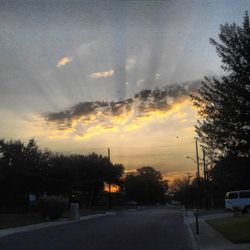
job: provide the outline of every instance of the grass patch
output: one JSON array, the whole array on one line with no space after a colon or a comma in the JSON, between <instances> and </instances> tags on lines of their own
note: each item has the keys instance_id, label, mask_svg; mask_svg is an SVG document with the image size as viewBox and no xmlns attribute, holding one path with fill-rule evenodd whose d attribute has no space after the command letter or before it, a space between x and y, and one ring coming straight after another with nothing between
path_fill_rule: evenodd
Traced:
<instances>
[{"instance_id":1,"label":"grass patch","mask_svg":"<svg viewBox=\"0 0 250 250\"><path fill-rule=\"evenodd\" d=\"M25 213L23 214L0 214L0 229L8 228L13 227L23 226L27 225L40 223L46 221L42 219L41 218L40 214L36 213Z\"/></svg>"},{"instance_id":2,"label":"grass patch","mask_svg":"<svg viewBox=\"0 0 250 250\"><path fill-rule=\"evenodd\" d=\"M27 213L0 213L0 229L11 228L22 226L46 222L50 221L51 220L42 219L40 214L39 212ZM105 212L104 210L92 209L86 209L82 208L79 212L81 217L82 216L97 214L103 213ZM68 210L63 213L62 218L69 218L70 214L69 210Z\"/></svg>"},{"instance_id":3,"label":"grass patch","mask_svg":"<svg viewBox=\"0 0 250 250\"><path fill-rule=\"evenodd\" d=\"M11 228L22 226L46 222L50 220L42 219L41 216L39 212L34 212L30 213L26 212L28 213L0 213L0 229ZM107 212L107 208L105 206L101 207L101 206L96 207L92 207L88 209L84 208L84 205L83 207L79 209L80 216L84 216L97 214L101 214ZM127 209L131 207L128 206L124 206L116 207L112 206L112 211L122 211ZM70 216L70 211L68 210L63 213L62 218L69 218Z\"/></svg>"},{"instance_id":4,"label":"grass patch","mask_svg":"<svg viewBox=\"0 0 250 250\"><path fill-rule=\"evenodd\" d=\"M242 215L244 216L235 217L231 217L215 219L207 220L206 222L218 231L224 236L228 239L234 243L249 243L250 241L250 215Z\"/></svg>"}]
</instances>

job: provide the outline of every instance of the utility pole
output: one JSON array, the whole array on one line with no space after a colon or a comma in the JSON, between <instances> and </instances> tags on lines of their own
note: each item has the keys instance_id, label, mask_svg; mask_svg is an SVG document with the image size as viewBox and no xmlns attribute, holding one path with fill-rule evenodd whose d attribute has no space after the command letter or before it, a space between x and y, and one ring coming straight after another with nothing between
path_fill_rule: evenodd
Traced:
<instances>
[{"instance_id":1,"label":"utility pole","mask_svg":"<svg viewBox=\"0 0 250 250\"><path fill-rule=\"evenodd\" d=\"M110 163L110 148L108 148L108 157Z\"/></svg>"},{"instance_id":2,"label":"utility pole","mask_svg":"<svg viewBox=\"0 0 250 250\"><path fill-rule=\"evenodd\" d=\"M111 185L112 184L108 183L108 210L112 209L111 208ZM108 148L108 157L109 163L111 163L110 156L110 148Z\"/></svg>"},{"instance_id":3,"label":"utility pole","mask_svg":"<svg viewBox=\"0 0 250 250\"><path fill-rule=\"evenodd\" d=\"M188 184L186 188L185 189L185 212L187 217L188 205L189 205L191 201L190 200L190 190L189 192L190 188L189 190L190 180L192 176L191 173L186 173L186 174L188 178Z\"/></svg>"},{"instance_id":4,"label":"utility pole","mask_svg":"<svg viewBox=\"0 0 250 250\"><path fill-rule=\"evenodd\" d=\"M197 171L197 175L198 189L199 203L199 207L202 208L201 190L200 179L200 173L199 160L198 145L198 138L195 138L196 150L196 157Z\"/></svg>"},{"instance_id":5,"label":"utility pole","mask_svg":"<svg viewBox=\"0 0 250 250\"><path fill-rule=\"evenodd\" d=\"M207 195L208 197L207 182L207 169L206 164L205 153L205 149L203 149L203 159L204 175L204 191L205 205L207 210L208 208L208 199Z\"/></svg>"}]
</instances>

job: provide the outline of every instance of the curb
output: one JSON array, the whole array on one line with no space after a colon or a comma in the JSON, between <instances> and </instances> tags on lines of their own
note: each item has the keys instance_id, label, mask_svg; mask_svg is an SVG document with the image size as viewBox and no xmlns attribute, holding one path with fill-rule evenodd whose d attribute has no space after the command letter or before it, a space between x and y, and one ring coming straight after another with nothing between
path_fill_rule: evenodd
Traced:
<instances>
[{"instance_id":1,"label":"curb","mask_svg":"<svg viewBox=\"0 0 250 250\"><path fill-rule=\"evenodd\" d=\"M189 224L186 219L184 214L182 213L183 220L185 224L186 225L191 239L191 243L193 248L193 250L200 250L200 246L199 248L198 243L195 236L194 235L192 230L190 226L190 222Z\"/></svg>"},{"instance_id":2,"label":"curb","mask_svg":"<svg viewBox=\"0 0 250 250\"><path fill-rule=\"evenodd\" d=\"M114 215L116 215L116 213L114 212L106 212L106 213L83 216L82 216L77 220L62 219L58 221L46 222L42 223L34 224L23 226L13 228L9 228L0 230L0 238L16 233L22 232L26 232L38 229L51 227L56 226L69 224L81 221L88 220L96 218Z\"/></svg>"}]
</instances>

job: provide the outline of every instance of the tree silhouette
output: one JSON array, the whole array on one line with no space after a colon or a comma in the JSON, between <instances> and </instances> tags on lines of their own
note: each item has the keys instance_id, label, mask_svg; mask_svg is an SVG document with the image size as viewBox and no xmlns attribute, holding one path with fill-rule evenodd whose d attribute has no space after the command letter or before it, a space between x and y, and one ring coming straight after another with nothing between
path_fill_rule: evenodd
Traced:
<instances>
[{"instance_id":1,"label":"tree silhouette","mask_svg":"<svg viewBox=\"0 0 250 250\"><path fill-rule=\"evenodd\" d=\"M243 18L243 24L239 27L236 23L220 25L219 42L214 39L210 39L211 44L215 46L218 55L222 60L222 68L226 74L220 78L206 78L201 87L198 94L192 96L194 105L198 108L198 112L201 118L196 127L196 131L202 142L213 160L209 171L210 189L213 195L214 199L224 201L224 196L226 191L245 188L249 188L250 176L250 74L250 25L248 13L246 12Z\"/></svg>"},{"instance_id":2,"label":"tree silhouette","mask_svg":"<svg viewBox=\"0 0 250 250\"><path fill-rule=\"evenodd\" d=\"M6 206L14 206L20 197L31 192L38 192L40 179L39 174L39 168L41 153L37 146L35 140L31 139L26 146L19 140L7 142L3 140L0 141L0 170L2 177L0 184L1 196L1 203L5 203ZM25 203L25 200L22 201Z\"/></svg>"},{"instance_id":3,"label":"tree silhouette","mask_svg":"<svg viewBox=\"0 0 250 250\"><path fill-rule=\"evenodd\" d=\"M125 191L128 198L144 204L154 204L158 202L163 203L164 203L165 193L167 191L168 187L168 183L162 179L161 172L157 171L152 167L147 166L145 167L139 168L136 173L134 173L128 174L125 180Z\"/></svg>"},{"instance_id":4,"label":"tree silhouette","mask_svg":"<svg viewBox=\"0 0 250 250\"><path fill-rule=\"evenodd\" d=\"M218 55L222 60L222 67L226 75L218 79L214 78L212 79L206 78L198 94L192 97L194 104L198 109L198 112L201 117L196 128L197 133L206 146L221 155L233 155L241 157L245 156L249 156L250 134L250 26L248 13L246 12L243 21L242 27L235 24L220 25L219 42L211 38L210 43L215 46Z\"/></svg>"},{"instance_id":5,"label":"tree silhouette","mask_svg":"<svg viewBox=\"0 0 250 250\"><path fill-rule=\"evenodd\" d=\"M121 164L112 164L108 158L94 153L87 155L66 155L54 153L47 151L41 151L34 139L30 139L26 145L22 142L18 140L14 141L13 140L7 141L0 139L0 207L11 208L21 205L20 198L22 198L23 205L28 205L28 200L27 198L29 193L34 193L40 196L44 194L53 195L60 195L69 196L75 191L82 191L85 202L88 206L94 203L98 196L103 192L104 182L112 184L119 185L124 168Z\"/></svg>"}]
</instances>

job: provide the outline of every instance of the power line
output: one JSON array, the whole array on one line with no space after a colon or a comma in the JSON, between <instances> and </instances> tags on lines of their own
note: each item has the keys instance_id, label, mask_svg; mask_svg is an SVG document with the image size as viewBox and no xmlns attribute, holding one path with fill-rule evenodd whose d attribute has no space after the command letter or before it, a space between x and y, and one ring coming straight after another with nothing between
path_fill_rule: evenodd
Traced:
<instances>
[{"instance_id":1,"label":"power line","mask_svg":"<svg viewBox=\"0 0 250 250\"><path fill-rule=\"evenodd\" d=\"M139 148L146 148L144 149L149 148L149 149L152 148L162 148L175 147L179 147L183 145L189 145L193 143L175 143L177 144L161 145L157 145L159 146L154 145L150 146L126 146L128 147L124 146L110 146L110 148L114 149L118 148L116 149L127 149L136 148L134 149Z\"/></svg>"},{"instance_id":2,"label":"power line","mask_svg":"<svg viewBox=\"0 0 250 250\"><path fill-rule=\"evenodd\" d=\"M179 143L167 144L169 145L147 146L114 146L109 146L109 148L116 149L130 149L135 148L133 149L146 148L162 148L175 147L179 147L183 145L188 145L193 143L194 142L182 143L177 142ZM78 149L74 150L64 150L60 152L73 152L85 150L85 151L92 150L105 150L108 148L105 146L101 147L89 147L91 148L86 147L82 147Z\"/></svg>"},{"instance_id":3,"label":"power line","mask_svg":"<svg viewBox=\"0 0 250 250\"><path fill-rule=\"evenodd\" d=\"M146 154L136 155L132 154L116 155L112 155L112 157L145 157L160 156L164 156L166 157L170 155L177 155L179 156L183 154L185 155L185 153L187 154L191 152L179 153L175 152L177 153L171 152L173 153L169 153L153 154ZM193 153L192 151L191 153Z\"/></svg>"}]
</instances>

